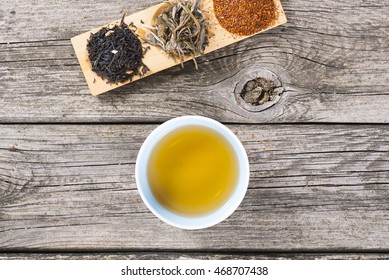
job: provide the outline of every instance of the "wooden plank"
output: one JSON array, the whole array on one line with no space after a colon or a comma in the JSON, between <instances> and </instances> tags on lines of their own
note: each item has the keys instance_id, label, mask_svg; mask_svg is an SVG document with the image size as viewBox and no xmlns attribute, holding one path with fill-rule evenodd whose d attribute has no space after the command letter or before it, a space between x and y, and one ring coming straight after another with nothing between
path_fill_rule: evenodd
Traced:
<instances>
[{"instance_id":1,"label":"wooden plank","mask_svg":"<svg viewBox=\"0 0 389 280\"><path fill-rule=\"evenodd\" d=\"M96 33L103 27L98 27L71 38L72 44L89 88L92 95L98 95L132 82L128 81L123 83L108 83L92 71L92 66L90 62L87 47L88 42L91 33ZM209 24L208 32L213 35L209 37L209 44L204 51L205 54L216 50L250 37L251 36L238 36L230 33L220 26L214 12L212 0L202 0L201 4L201 8ZM174 66L180 64L180 61L171 59L156 46L150 46L150 50L145 55L143 61L150 70L144 76L135 76L131 81L135 81ZM123 21L127 24L133 23L139 30L143 30L143 34L147 34L148 30L142 27L141 22L149 26L153 26L153 19L160 14L161 10L166 7L166 3L162 3L125 17ZM277 17L272 25L261 31L262 32L280 25L286 23L286 17L279 0L273 0L278 10ZM115 25L119 24L120 20L116 20L109 23L108 25ZM186 57L185 61L191 60L191 57Z\"/></svg>"},{"instance_id":2,"label":"wooden plank","mask_svg":"<svg viewBox=\"0 0 389 280\"><path fill-rule=\"evenodd\" d=\"M202 253L168 252L144 252L122 253L116 253L109 252L105 253L23 253L18 253L0 254L0 260L194 260L192 259L201 260L389 260L389 255L384 253L299 253L279 253L257 254L237 253L233 254L213 253Z\"/></svg>"},{"instance_id":3,"label":"wooden plank","mask_svg":"<svg viewBox=\"0 0 389 280\"><path fill-rule=\"evenodd\" d=\"M134 175L134 166L137 153L144 139L157 126L153 125L0 125L0 251L51 250L165 250L238 251L255 252L307 250L344 251L382 250L389 251L389 215L389 131L387 125L276 125L229 125L242 141L249 156L251 172L249 189L243 203L232 216L217 226L205 230L189 231L174 228L162 222L150 213L142 201L136 189Z\"/></svg>"},{"instance_id":4,"label":"wooden plank","mask_svg":"<svg viewBox=\"0 0 389 280\"><path fill-rule=\"evenodd\" d=\"M117 0L86 3L72 0L60 5L55 1L47 0L31 5L28 0L0 3L0 10L4 11L0 28L0 122L150 122L163 121L175 116L194 114L204 115L226 122L262 123L275 122L374 122L387 123L389 119L389 95L387 86L389 82L388 55L389 41L386 3L368 2L361 0L350 2L328 0L320 1L284 1L283 5L289 21L286 25L253 37L199 59L200 70L195 72L192 63L187 64L184 70L175 67L116 90L109 94L96 98L90 96L69 39L77 34L108 22L113 18L120 18L124 10L133 13L160 2L156 0L121 2ZM265 70L278 75L284 89L280 102L265 111L258 113L249 112L241 108L234 97L233 92L237 83L256 73L261 76Z\"/></svg>"}]
</instances>

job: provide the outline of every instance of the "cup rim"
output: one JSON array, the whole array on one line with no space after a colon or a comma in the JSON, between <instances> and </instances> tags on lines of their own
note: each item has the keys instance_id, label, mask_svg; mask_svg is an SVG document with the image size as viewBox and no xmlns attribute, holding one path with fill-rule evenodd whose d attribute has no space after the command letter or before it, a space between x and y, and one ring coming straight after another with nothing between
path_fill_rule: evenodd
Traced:
<instances>
[{"instance_id":1,"label":"cup rim","mask_svg":"<svg viewBox=\"0 0 389 280\"><path fill-rule=\"evenodd\" d=\"M171 119L156 127L148 136L143 143L138 153L135 169L135 178L138 191L143 201L151 212L161 220L175 227L185 229L200 229L210 227L221 222L230 216L238 207L242 201L247 191L249 180L249 163L247 154L241 142L238 138L229 128L217 121L207 117L199 116L183 116ZM191 125L198 125L207 127L221 134L230 144L238 159L239 177L233 192L226 202L222 206L211 212L200 216L192 216L180 215L169 210L162 206L153 196L147 178L147 168L150 155L153 149L160 139L175 129Z\"/></svg>"}]
</instances>

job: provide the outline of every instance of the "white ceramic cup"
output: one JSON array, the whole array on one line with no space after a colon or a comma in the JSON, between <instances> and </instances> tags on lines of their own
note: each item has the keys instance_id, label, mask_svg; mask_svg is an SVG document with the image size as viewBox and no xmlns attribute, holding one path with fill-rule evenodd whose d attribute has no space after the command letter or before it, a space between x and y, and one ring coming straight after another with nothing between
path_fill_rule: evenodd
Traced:
<instances>
[{"instance_id":1,"label":"white ceramic cup","mask_svg":"<svg viewBox=\"0 0 389 280\"><path fill-rule=\"evenodd\" d=\"M198 116L185 116L172 119L159 126L147 137L140 150L136 161L135 174L136 182L138 190L144 202L151 211L159 218L163 221L178 228L189 229L199 229L212 226L224 220L232 214L240 204L244 197L247 190L249 179L249 164L247 155L243 146L234 133L221 123L209 118ZM155 145L168 133L178 128L195 125L206 127L215 131L224 137L231 146L236 155L238 162L238 180L233 192L227 201L221 206L215 210L204 215L198 216L192 216L180 215L167 209L158 202L153 195L149 184L147 172L149 159Z\"/></svg>"}]
</instances>

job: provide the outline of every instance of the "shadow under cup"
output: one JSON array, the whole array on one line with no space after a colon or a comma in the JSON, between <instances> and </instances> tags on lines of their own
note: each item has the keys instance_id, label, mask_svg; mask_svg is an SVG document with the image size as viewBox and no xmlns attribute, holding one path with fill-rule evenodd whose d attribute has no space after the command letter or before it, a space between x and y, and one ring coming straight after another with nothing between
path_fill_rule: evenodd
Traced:
<instances>
[{"instance_id":1,"label":"shadow under cup","mask_svg":"<svg viewBox=\"0 0 389 280\"><path fill-rule=\"evenodd\" d=\"M224 220L232 214L240 204L244 197L247 190L249 179L249 165L246 152L242 144L232 131L222 124L212 119L199 116L185 116L172 119L157 127L146 139L139 152L136 163L135 174L137 187L142 199L148 208L159 218L163 221L178 228L189 229L199 229L212 226ZM154 195L148 179L148 170L150 158L155 147L166 135L176 130L191 126L200 126L212 130L222 136L229 144L236 156L237 164L237 177L236 184L226 202L214 210L201 215L187 215L174 212L170 210L159 202Z\"/></svg>"}]
</instances>

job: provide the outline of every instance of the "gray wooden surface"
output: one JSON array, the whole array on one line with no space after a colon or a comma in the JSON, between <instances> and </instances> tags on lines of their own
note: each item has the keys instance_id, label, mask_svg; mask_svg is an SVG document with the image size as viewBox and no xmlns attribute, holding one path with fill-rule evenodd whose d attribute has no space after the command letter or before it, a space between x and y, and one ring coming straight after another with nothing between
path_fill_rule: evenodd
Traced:
<instances>
[{"instance_id":1,"label":"gray wooden surface","mask_svg":"<svg viewBox=\"0 0 389 280\"><path fill-rule=\"evenodd\" d=\"M199 59L200 70L195 72L192 64L188 62L183 72L178 66L100 97L92 98L89 93L69 39L73 36L121 17L124 11L131 13L155 4L160 0L132 1L106 0L86 1L70 0L63 3L52 0L39 1L25 0L0 2L0 75L1 81L0 122L151 122L167 120L172 117L190 114L201 114L226 122L374 122L385 123L389 122L388 67L389 62L388 51L389 41L388 0L378 1L290 0L282 1L289 22L283 26L215 52ZM238 82L254 72L264 70L274 72L283 84L284 92L280 103L260 114L251 113L241 109L233 97L233 90Z\"/></svg>"},{"instance_id":2,"label":"gray wooden surface","mask_svg":"<svg viewBox=\"0 0 389 280\"><path fill-rule=\"evenodd\" d=\"M44 253L16 253L0 254L0 260L67 260L143 260L219 260L290 260L373 260L389 260L389 254L377 253L367 253L363 254L349 253L292 253L284 254L280 253L264 254L238 254L208 253L160 252L156 253L144 252L133 252L131 253Z\"/></svg>"},{"instance_id":3,"label":"gray wooden surface","mask_svg":"<svg viewBox=\"0 0 389 280\"><path fill-rule=\"evenodd\" d=\"M0 2L0 253L0 258L192 258L388 258L389 244L389 24L388 0L378 1L286 0L282 2L289 21L283 26L207 55L199 60L200 70L196 72L189 62L183 70L176 67L98 97L90 96L69 40L73 36L120 17L124 11L131 13L160 2L156 0L138 1L52 1L17 0ZM241 206L229 219L210 229L190 231L176 229L161 222L148 211L137 192L134 179L134 165L137 153L146 136L160 123L173 117L190 114L208 116L227 124L242 141L249 155L251 172L249 190ZM283 89L280 101L262 113L245 110L233 91L251 78L270 74L280 79ZM44 252L66 252L70 254L45 255ZM15 252L43 253L30 255L10 254ZM74 256L70 252L86 253Z\"/></svg>"}]
</instances>

